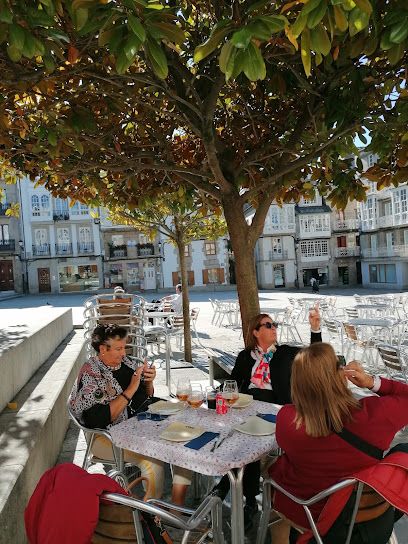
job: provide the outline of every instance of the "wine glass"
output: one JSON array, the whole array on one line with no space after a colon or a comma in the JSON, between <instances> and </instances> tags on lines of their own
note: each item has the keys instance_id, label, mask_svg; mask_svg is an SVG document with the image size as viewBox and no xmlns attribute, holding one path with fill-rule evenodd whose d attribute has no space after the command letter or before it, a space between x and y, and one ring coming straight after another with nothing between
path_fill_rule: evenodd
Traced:
<instances>
[{"instance_id":1,"label":"wine glass","mask_svg":"<svg viewBox=\"0 0 408 544\"><path fill-rule=\"evenodd\" d=\"M224 382L222 395L226 402L229 406L233 405L238 399L239 397L238 386L236 381L234 380L227 380Z\"/></svg>"},{"instance_id":2,"label":"wine glass","mask_svg":"<svg viewBox=\"0 0 408 544\"><path fill-rule=\"evenodd\" d=\"M187 378L180 378L177 383L176 394L177 398L186 405L188 397L191 391L191 384L189 379Z\"/></svg>"},{"instance_id":3,"label":"wine glass","mask_svg":"<svg viewBox=\"0 0 408 544\"><path fill-rule=\"evenodd\" d=\"M195 384L191 387L191 391L188 395L187 402L193 409L197 409L203 404L204 400L204 395L201 384Z\"/></svg>"}]
</instances>

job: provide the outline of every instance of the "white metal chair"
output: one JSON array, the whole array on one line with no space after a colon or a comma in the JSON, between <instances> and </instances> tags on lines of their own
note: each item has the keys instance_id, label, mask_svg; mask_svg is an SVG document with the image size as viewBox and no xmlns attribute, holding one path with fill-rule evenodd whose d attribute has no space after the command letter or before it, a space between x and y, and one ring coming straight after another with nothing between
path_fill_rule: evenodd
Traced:
<instances>
[{"instance_id":1,"label":"white metal chair","mask_svg":"<svg viewBox=\"0 0 408 544\"><path fill-rule=\"evenodd\" d=\"M284 336L286 336L285 340L288 342L302 343L302 339L298 329L297 330L296 322L297 318L294 309L290 306L288 306L284 314L281 314L281 318L278 317L279 329L279 342L283 342L281 341L284 340Z\"/></svg>"},{"instance_id":2,"label":"white metal chair","mask_svg":"<svg viewBox=\"0 0 408 544\"><path fill-rule=\"evenodd\" d=\"M408 352L392 345L384 344L378 344L377 347L381 360L384 364L387 375L391 378L408 383Z\"/></svg>"},{"instance_id":3,"label":"white metal chair","mask_svg":"<svg viewBox=\"0 0 408 544\"><path fill-rule=\"evenodd\" d=\"M222 530L222 502L220 498L213 495L207 496L201 503L196 510L181 507L156 499L150 499L146 502L135 498L120 494L114 493L104 493L101 497L105 504L120 505L131 509L133 513L132 517L133 519L134 528L137 544L144 544L143 529L140 514L148 514L154 518L158 517L161 523L183 530L183 536L180 544L186 544L192 532L198 529L202 529L203 523L207 524L208 528L204 530L196 544L203 543L209 534L212 533L212 542L215 544L224 544L225 542Z\"/></svg>"},{"instance_id":4,"label":"white metal chair","mask_svg":"<svg viewBox=\"0 0 408 544\"><path fill-rule=\"evenodd\" d=\"M357 350L361 350L361 355L357 356L361 360L362 364L377 370L378 357L378 353L375 348L380 341L379 337L363 337L359 329L355 326L349 323L342 323L343 327L345 344L345 356L347 360L349 360L351 351L353 353L353 357L356 357Z\"/></svg>"},{"instance_id":5,"label":"white metal chair","mask_svg":"<svg viewBox=\"0 0 408 544\"><path fill-rule=\"evenodd\" d=\"M123 456L123 452L121 449L114 445L110 434L108 430L100 429L90 429L81 424L73 412L68 400L67 407L68 413L70 418L74 423L83 433L87 442L87 446L82 466L83 469L87 471L92 464L101 463L109 466L118 471L123 471L124 465ZM112 447L112 459L109 460L96 457L92 452L92 448L94 441L98 436L103 436L109 441Z\"/></svg>"},{"instance_id":6,"label":"white metal chair","mask_svg":"<svg viewBox=\"0 0 408 544\"><path fill-rule=\"evenodd\" d=\"M329 334L329 339L330 343L339 343L341 352L342 354L344 349L343 331L340 322L335 320L336 319L322 318L322 326L326 329L328 336Z\"/></svg>"},{"instance_id":7,"label":"white metal chair","mask_svg":"<svg viewBox=\"0 0 408 544\"><path fill-rule=\"evenodd\" d=\"M344 544L349 544L352 536L353 531L364 484L354 479L347 479L332 486L324 490L308 499L301 499L295 496L286 490L273 479L270 478L265 480L263 485L262 508L262 513L259 525L256 544L264 544L267 532L271 510L272 488L276 489L297 504L303 506L306 515L315 540L319 544L323 544L322 536L320 535L309 507L330 496L344 488L351 486L356 486L356 495L353 509L350 520L349 528L346 540ZM392 533L389 543L398 544L394 532Z\"/></svg>"}]
</instances>

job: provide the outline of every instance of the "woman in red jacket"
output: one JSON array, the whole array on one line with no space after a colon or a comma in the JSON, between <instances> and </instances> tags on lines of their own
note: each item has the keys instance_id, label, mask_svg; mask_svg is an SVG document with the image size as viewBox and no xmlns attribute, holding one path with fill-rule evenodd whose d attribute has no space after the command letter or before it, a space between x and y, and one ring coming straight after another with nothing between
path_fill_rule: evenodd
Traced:
<instances>
[{"instance_id":1,"label":"woman in red jacket","mask_svg":"<svg viewBox=\"0 0 408 544\"><path fill-rule=\"evenodd\" d=\"M293 404L283 406L277 417L276 436L278 444L285 452L270 469L271 476L286 489L298 497L308 498L363 469L377 464L378 460L350 443L339 434L343 429L352 433L381 451L387 450L397 431L408 424L408 386L399 382L369 375L358 362L353 362L344 367L340 366L333 348L329 344L321 343L302 349L296 356L292 367L291 390ZM388 541L394 522L394 510L385 505L386 509L377 518L355 525L352 543L384 544ZM297 505L285 496L276 491L274 498L274 508L299 527L309 527L303 507ZM357 386L370 389L378 395L366 397L359 401L354 398L347 385L347 378ZM327 537L329 543L344 542L344 537L339 536L340 524L335 524ZM311 509L314 516L318 516L325 504L323 500Z\"/></svg>"}]
</instances>

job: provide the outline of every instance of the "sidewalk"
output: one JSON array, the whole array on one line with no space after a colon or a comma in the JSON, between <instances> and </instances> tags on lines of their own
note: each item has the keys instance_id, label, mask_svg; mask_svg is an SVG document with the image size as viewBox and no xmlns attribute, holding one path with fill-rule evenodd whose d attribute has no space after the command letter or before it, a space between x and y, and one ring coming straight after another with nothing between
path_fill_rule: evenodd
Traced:
<instances>
[{"instance_id":1,"label":"sidewalk","mask_svg":"<svg viewBox=\"0 0 408 544\"><path fill-rule=\"evenodd\" d=\"M200 311L197 322L197 329L201 343L208 348L217 348L226 351L236 351L242 349L244 344L241 335L241 329L237 327L217 327L211 324L213 312L208 298L208 293L201 293L193 292L191 298L191 307L198 307ZM188 378L192 381L200 382L204 385L208 385L208 359L205 350L199 347L193 346L193 364L183 362L183 353L173 352L171 375L172 387L174 392L178 378ZM73 462L81 466L86 446L83 437L78 435L77 428L71 425L68 431L58 462ZM300 297L311 296L310 290L302 292L298 291L289 293L284 291L260 292L261 306L285 307L288 303L287 296ZM160 362L164 360L164 353L152 356L156 360L157 376L155 383L155 394L163 398L168 398L168 391L165 382L165 371L160 366ZM399 544L408 544L408 524L404 516L396 526ZM354 302L352 296L355 290L338 295L338 307L352 306ZM309 327L307 323L300 323L298 327L305 344L309 343ZM257 519L253 528L246 536L244 544L254 544L256 540L257 528ZM228 292L217 292L217 299L228 299L235 298L236 293ZM228 525L229 513L226 508L224 528L226 542L229 542L229 529ZM80 307L74 310L74 321L81 319ZM168 498L170 490L170 479L168 476L165 494ZM175 533L173 537L175 544L180 541ZM335 294L330 290L321 292L321 294ZM361 289L362 294L369 294L366 290ZM191 497L187 504L193 505ZM99 470L103 467L97 467L92 470Z\"/></svg>"}]
</instances>

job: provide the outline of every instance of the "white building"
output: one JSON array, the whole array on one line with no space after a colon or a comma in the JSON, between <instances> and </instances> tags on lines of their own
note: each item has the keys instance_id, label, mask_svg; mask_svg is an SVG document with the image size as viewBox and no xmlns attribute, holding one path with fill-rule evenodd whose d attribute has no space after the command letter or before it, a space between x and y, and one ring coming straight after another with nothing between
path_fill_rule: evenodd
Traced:
<instances>
[{"instance_id":1,"label":"white building","mask_svg":"<svg viewBox=\"0 0 408 544\"><path fill-rule=\"evenodd\" d=\"M23 277L23 268L20 260L19 245L19 241L21 237L19 219L15 217L10 217L5 213L10 209L12 204L18 202L18 194L16 185L7 185L3 183L4 196L3 200L0 204L0 292L22 292L24 288Z\"/></svg>"},{"instance_id":2,"label":"white building","mask_svg":"<svg viewBox=\"0 0 408 544\"><path fill-rule=\"evenodd\" d=\"M67 292L90 290L95 290L101 287L103 274L99 226L99 220L92 218L88 207L79 203L72 204L68 199L55 198L42 186L35 186L27 177L18 182L20 205L20 221L21 229L20 258L23 265L23 271L28 293Z\"/></svg>"},{"instance_id":3,"label":"white building","mask_svg":"<svg viewBox=\"0 0 408 544\"><path fill-rule=\"evenodd\" d=\"M378 191L375 182L365 181L369 188L366 202L360 204L361 226L362 276L364 285L372 287L380 287L399 290L408 288L408 187L407 182L397 187L390 187ZM365 168L373 165L376 160L375 155L363 154L362 158Z\"/></svg>"}]
</instances>

